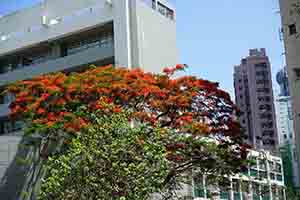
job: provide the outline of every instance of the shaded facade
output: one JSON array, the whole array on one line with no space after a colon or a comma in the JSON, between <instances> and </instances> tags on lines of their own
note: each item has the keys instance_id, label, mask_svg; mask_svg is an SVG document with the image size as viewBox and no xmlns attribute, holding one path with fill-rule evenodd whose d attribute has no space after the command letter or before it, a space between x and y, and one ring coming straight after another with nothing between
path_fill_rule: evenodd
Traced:
<instances>
[{"instance_id":1,"label":"shaded facade","mask_svg":"<svg viewBox=\"0 0 300 200\"><path fill-rule=\"evenodd\" d=\"M300 110L300 55L300 40L299 36L300 32L300 2L297 0L279 0L280 10L282 25L281 31L284 44L285 48L285 54L289 84L290 94L292 106L293 128L294 126L295 142L298 165L298 172L300 172ZM298 181L300 183L300 176Z\"/></svg>"}]
</instances>

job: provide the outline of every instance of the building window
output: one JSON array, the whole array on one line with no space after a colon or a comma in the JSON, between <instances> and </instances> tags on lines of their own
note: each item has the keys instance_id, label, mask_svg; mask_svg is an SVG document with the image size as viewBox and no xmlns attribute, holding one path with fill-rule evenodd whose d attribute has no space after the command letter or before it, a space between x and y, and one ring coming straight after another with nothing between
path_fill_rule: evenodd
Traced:
<instances>
[{"instance_id":1,"label":"building window","mask_svg":"<svg viewBox=\"0 0 300 200\"><path fill-rule=\"evenodd\" d=\"M241 199L240 188L240 184L239 180L235 179L233 179L232 182L232 186L234 194L234 199Z\"/></svg>"},{"instance_id":2,"label":"building window","mask_svg":"<svg viewBox=\"0 0 300 200\"><path fill-rule=\"evenodd\" d=\"M257 79L256 84L265 84L265 85L269 84L269 80L258 80Z\"/></svg>"},{"instance_id":3,"label":"building window","mask_svg":"<svg viewBox=\"0 0 300 200\"><path fill-rule=\"evenodd\" d=\"M229 199L230 197L230 189L228 187L224 186L223 187L224 183L220 183L219 185L220 191L220 199ZM228 182L230 182L229 179Z\"/></svg>"},{"instance_id":4,"label":"building window","mask_svg":"<svg viewBox=\"0 0 300 200\"><path fill-rule=\"evenodd\" d=\"M156 0L152 0L152 7L155 11L156 9Z\"/></svg>"},{"instance_id":5,"label":"building window","mask_svg":"<svg viewBox=\"0 0 300 200\"><path fill-rule=\"evenodd\" d=\"M159 2L157 2L158 12L159 12L163 15L172 20L174 20L174 11L166 6Z\"/></svg>"},{"instance_id":6,"label":"building window","mask_svg":"<svg viewBox=\"0 0 300 200\"><path fill-rule=\"evenodd\" d=\"M265 97L258 97L258 101L259 101L262 102L260 101L270 102L271 100L272 99L268 96L263 96Z\"/></svg>"},{"instance_id":7,"label":"building window","mask_svg":"<svg viewBox=\"0 0 300 200\"><path fill-rule=\"evenodd\" d=\"M0 121L0 135L10 134L11 133L19 131L24 127L24 123L21 121L15 121L3 120L5 121Z\"/></svg>"},{"instance_id":8,"label":"building window","mask_svg":"<svg viewBox=\"0 0 300 200\"><path fill-rule=\"evenodd\" d=\"M267 67L267 63L264 62L262 63L255 64L255 67L259 69L266 69Z\"/></svg>"},{"instance_id":9,"label":"building window","mask_svg":"<svg viewBox=\"0 0 300 200\"><path fill-rule=\"evenodd\" d=\"M290 24L288 27L289 31L289 35L293 35L297 33L297 31L296 24Z\"/></svg>"},{"instance_id":10,"label":"building window","mask_svg":"<svg viewBox=\"0 0 300 200\"><path fill-rule=\"evenodd\" d=\"M262 195L262 199L265 200L270 200L271 198L269 185L264 185L263 184L261 193Z\"/></svg>"},{"instance_id":11,"label":"building window","mask_svg":"<svg viewBox=\"0 0 300 200\"><path fill-rule=\"evenodd\" d=\"M90 48L97 47L108 47L113 46L113 34L110 32L104 32L92 38L86 38L79 41L74 42L67 45L66 50L66 55L72 55Z\"/></svg>"},{"instance_id":12,"label":"building window","mask_svg":"<svg viewBox=\"0 0 300 200\"><path fill-rule=\"evenodd\" d=\"M262 136L266 136L273 137L274 135L274 131L272 130L266 130L262 132Z\"/></svg>"},{"instance_id":13,"label":"building window","mask_svg":"<svg viewBox=\"0 0 300 200\"><path fill-rule=\"evenodd\" d=\"M282 175L278 174L277 175L276 177L277 181L282 181L283 180Z\"/></svg>"},{"instance_id":14,"label":"building window","mask_svg":"<svg viewBox=\"0 0 300 200\"><path fill-rule=\"evenodd\" d=\"M260 118L263 119L267 119L271 120L272 119L272 115L268 113L262 113L264 114L260 114Z\"/></svg>"},{"instance_id":15,"label":"building window","mask_svg":"<svg viewBox=\"0 0 300 200\"><path fill-rule=\"evenodd\" d=\"M14 94L10 93L6 93L1 95L1 90L0 92L0 104L8 104L15 100L15 98Z\"/></svg>"},{"instance_id":16,"label":"building window","mask_svg":"<svg viewBox=\"0 0 300 200\"><path fill-rule=\"evenodd\" d=\"M195 197L197 197L204 198L205 196L205 191L204 187L205 189L203 182L204 178L202 174L197 174L194 178L194 191Z\"/></svg>"},{"instance_id":17,"label":"building window","mask_svg":"<svg viewBox=\"0 0 300 200\"><path fill-rule=\"evenodd\" d=\"M272 171L272 173L270 173L270 178L271 180L275 180L275 175Z\"/></svg>"},{"instance_id":18,"label":"building window","mask_svg":"<svg viewBox=\"0 0 300 200\"><path fill-rule=\"evenodd\" d=\"M267 93L270 93L270 89L268 88L259 88L258 87L257 92Z\"/></svg>"},{"instance_id":19,"label":"building window","mask_svg":"<svg viewBox=\"0 0 300 200\"><path fill-rule=\"evenodd\" d=\"M266 161L262 159L259 159L258 161L259 169L264 170L266 170Z\"/></svg>"},{"instance_id":20,"label":"building window","mask_svg":"<svg viewBox=\"0 0 300 200\"><path fill-rule=\"evenodd\" d=\"M268 71L264 71L266 70L262 71L257 71L256 74L258 76L267 76L268 75Z\"/></svg>"},{"instance_id":21,"label":"building window","mask_svg":"<svg viewBox=\"0 0 300 200\"><path fill-rule=\"evenodd\" d=\"M280 163L276 163L275 167L275 171L278 173L281 173L281 169L282 167Z\"/></svg>"},{"instance_id":22,"label":"building window","mask_svg":"<svg viewBox=\"0 0 300 200\"><path fill-rule=\"evenodd\" d=\"M300 70L298 69L294 69L295 74L298 79L300 76Z\"/></svg>"},{"instance_id":23,"label":"building window","mask_svg":"<svg viewBox=\"0 0 300 200\"><path fill-rule=\"evenodd\" d=\"M260 199L260 188L258 183L254 182L252 182L252 187L253 195L253 199L256 199L254 200L259 199Z\"/></svg>"},{"instance_id":24,"label":"building window","mask_svg":"<svg viewBox=\"0 0 300 200\"><path fill-rule=\"evenodd\" d=\"M260 105L259 108L260 110L269 111L271 110L271 105L267 104L263 104L265 105Z\"/></svg>"}]
</instances>

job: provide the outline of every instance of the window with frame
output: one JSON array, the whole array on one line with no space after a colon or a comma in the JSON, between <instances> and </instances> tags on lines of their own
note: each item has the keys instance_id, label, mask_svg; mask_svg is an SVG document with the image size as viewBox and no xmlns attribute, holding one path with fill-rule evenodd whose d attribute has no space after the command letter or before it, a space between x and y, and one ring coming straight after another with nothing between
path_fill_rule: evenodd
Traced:
<instances>
[{"instance_id":1,"label":"window with frame","mask_svg":"<svg viewBox=\"0 0 300 200\"><path fill-rule=\"evenodd\" d=\"M266 137L264 136L273 137L274 135L274 131L272 130L264 130L262 134L262 136L263 136Z\"/></svg>"},{"instance_id":2,"label":"window with frame","mask_svg":"<svg viewBox=\"0 0 300 200\"><path fill-rule=\"evenodd\" d=\"M266 69L267 67L267 63L263 62L261 63L255 64L255 67L259 69Z\"/></svg>"},{"instance_id":3,"label":"window with frame","mask_svg":"<svg viewBox=\"0 0 300 200\"><path fill-rule=\"evenodd\" d=\"M152 0L152 7L155 11L156 9L156 0Z\"/></svg>"},{"instance_id":4,"label":"window with frame","mask_svg":"<svg viewBox=\"0 0 300 200\"><path fill-rule=\"evenodd\" d=\"M20 121L14 121L6 120L2 120L4 121L0 121L0 135L4 135L8 134L22 130L22 129L24 126L24 122Z\"/></svg>"},{"instance_id":5,"label":"window with frame","mask_svg":"<svg viewBox=\"0 0 300 200\"><path fill-rule=\"evenodd\" d=\"M297 29L296 24L291 24L288 26L289 34L290 35L298 34L297 33Z\"/></svg>"},{"instance_id":6,"label":"window with frame","mask_svg":"<svg viewBox=\"0 0 300 200\"><path fill-rule=\"evenodd\" d=\"M171 9L159 2L157 2L157 9L159 13L172 20L174 20L174 15L175 17L174 10Z\"/></svg>"},{"instance_id":7,"label":"window with frame","mask_svg":"<svg viewBox=\"0 0 300 200\"><path fill-rule=\"evenodd\" d=\"M259 88L258 87L257 92L267 93L270 93L270 89L268 88Z\"/></svg>"},{"instance_id":8,"label":"window with frame","mask_svg":"<svg viewBox=\"0 0 300 200\"><path fill-rule=\"evenodd\" d=\"M198 173L193 177L194 183L194 193L195 197L197 197L204 198L205 196L205 188L203 183L204 177L202 174Z\"/></svg>"}]
</instances>

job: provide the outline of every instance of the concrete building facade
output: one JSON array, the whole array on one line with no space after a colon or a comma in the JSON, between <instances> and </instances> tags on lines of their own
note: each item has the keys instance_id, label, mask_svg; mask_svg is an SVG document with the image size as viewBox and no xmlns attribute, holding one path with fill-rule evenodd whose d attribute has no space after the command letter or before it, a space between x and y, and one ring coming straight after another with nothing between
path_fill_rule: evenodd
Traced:
<instances>
[{"instance_id":1,"label":"concrete building facade","mask_svg":"<svg viewBox=\"0 0 300 200\"><path fill-rule=\"evenodd\" d=\"M283 38L285 49L285 53L287 68L292 104L292 109L293 123L295 138L295 142L297 149L298 163L300 158L300 80L300 41L299 37L300 29L300 0L279 0L280 7L280 11L282 23L282 29ZM299 168L298 171L300 171L300 164L298 164ZM298 181L300 183L300 176Z\"/></svg>"},{"instance_id":2,"label":"concrete building facade","mask_svg":"<svg viewBox=\"0 0 300 200\"><path fill-rule=\"evenodd\" d=\"M173 66L178 63L178 53L176 45L176 24L175 7L165 0L49 0L45 0L35 6L20 10L0 18L0 95L8 84L21 80L29 79L37 75L60 71L65 72L80 71L92 64L99 66L110 64L131 68L140 67L145 71L154 72L161 72L164 67ZM1 186L8 181L8 172L18 150L18 144L21 140L23 123L19 121L11 121L8 117L9 111L8 106L14 97L10 95L1 95L0 100L0 177L2 177ZM1 195L8 195L9 191L6 189Z\"/></svg>"},{"instance_id":3,"label":"concrete building facade","mask_svg":"<svg viewBox=\"0 0 300 200\"><path fill-rule=\"evenodd\" d=\"M265 149L274 152L276 151L278 142L277 135L275 112L271 73L271 66L267 55L265 49L250 49L248 57L242 59L240 65L234 67L234 83L236 102L237 105L241 111L241 115L239 118L241 125L244 127L247 138L247 142L258 149Z\"/></svg>"},{"instance_id":4,"label":"concrete building facade","mask_svg":"<svg viewBox=\"0 0 300 200\"><path fill-rule=\"evenodd\" d=\"M195 169L189 174L183 185L182 183L176 194L183 199L188 200L209 200L213 199L220 200L288 200L286 197L286 191L283 167L283 162L281 158L273 155L267 151L259 151L251 150L248 155L248 158L252 160L253 164L247 166L243 172L238 174L227 177L224 177L227 183L226 185L222 185L215 181L209 181L208 175L199 170ZM161 195L155 193L152 198L156 200L162 200Z\"/></svg>"}]
</instances>

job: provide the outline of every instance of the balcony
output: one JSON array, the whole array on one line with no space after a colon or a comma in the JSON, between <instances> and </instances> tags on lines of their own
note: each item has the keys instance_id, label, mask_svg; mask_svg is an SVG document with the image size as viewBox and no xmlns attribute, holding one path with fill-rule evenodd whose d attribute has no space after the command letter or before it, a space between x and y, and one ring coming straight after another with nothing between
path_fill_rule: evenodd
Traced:
<instances>
[{"instance_id":1,"label":"balcony","mask_svg":"<svg viewBox=\"0 0 300 200\"><path fill-rule=\"evenodd\" d=\"M8 116L8 115L10 111L9 110L9 106L8 108L9 104L0 104L0 119L4 117Z\"/></svg>"},{"instance_id":2,"label":"balcony","mask_svg":"<svg viewBox=\"0 0 300 200\"><path fill-rule=\"evenodd\" d=\"M108 45L102 46L96 43L85 47L82 47L75 49L66 56L57 58L53 60L45 60L45 62L34 64L2 74L0 74L0 86L4 86L12 83L18 80L24 80L32 78L35 76L48 73L60 71L69 71L76 67L82 66L86 65L90 63L96 63L103 60L112 59L114 56L114 50L113 43L109 43Z\"/></svg>"},{"instance_id":3,"label":"balcony","mask_svg":"<svg viewBox=\"0 0 300 200\"><path fill-rule=\"evenodd\" d=\"M104 2L106 1L99 1L99 3L89 6L90 7L79 8L83 0L74 3L74 8L65 8L65 10L58 8L55 11L49 4L49 12L53 14L53 16L43 16L44 8L42 4L36 6L31 8L22 10L3 17L0 20L0 25L5 31L0 34L0 55L5 55L15 51L16 50L20 50L42 42L54 40L67 35L70 33L81 31L113 21L113 13L111 7ZM65 2L62 2L62 7L64 6Z\"/></svg>"}]
</instances>

